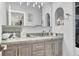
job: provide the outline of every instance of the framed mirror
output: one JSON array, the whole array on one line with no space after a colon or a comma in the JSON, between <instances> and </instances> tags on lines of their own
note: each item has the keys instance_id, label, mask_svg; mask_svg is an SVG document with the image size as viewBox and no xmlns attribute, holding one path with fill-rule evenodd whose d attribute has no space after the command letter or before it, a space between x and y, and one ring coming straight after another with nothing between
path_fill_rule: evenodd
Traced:
<instances>
[{"instance_id":1,"label":"framed mirror","mask_svg":"<svg viewBox=\"0 0 79 59\"><path fill-rule=\"evenodd\" d=\"M20 26L24 25L24 12L15 10L11 10L9 13L9 25L16 26Z\"/></svg>"}]
</instances>

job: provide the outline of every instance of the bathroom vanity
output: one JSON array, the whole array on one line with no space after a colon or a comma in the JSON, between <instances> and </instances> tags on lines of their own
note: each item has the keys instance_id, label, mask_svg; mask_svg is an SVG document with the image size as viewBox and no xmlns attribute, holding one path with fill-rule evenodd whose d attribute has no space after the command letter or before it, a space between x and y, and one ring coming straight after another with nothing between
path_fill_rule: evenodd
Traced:
<instances>
[{"instance_id":1,"label":"bathroom vanity","mask_svg":"<svg viewBox=\"0 0 79 59\"><path fill-rule=\"evenodd\" d=\"M8 47L4 50L2 50L2 55L5 56L62 56L62 46L63 36L60 34L59 34L55 36L54 33L50 32L49 33L50 28L42 27L24 27L24 30L23 27L17 26L19 27L15 26L3 26L2 29L2 31L3 29L2 34L6 34L7 36L7 33L12 35L10 35L10 37L5 40L5 37L6 36L2 36L4 39L2 41L1 45L5 45ZM31 33L31 31L33 32L39 29L40 29L39 32ZM13 34L14 32L16 35L16 36L11 34ZM28 31L29 29L30 31ZM29 32L26 32L27 31Z\"/></svg>"},{"instance_id":2,"label":"bathroom vanity","mask_svg":"<svg viewBox=\"0 0 79 59\"><path fill-rule=\"evenodd\" d=\"M62 56L62 39L64 38L60 37L46 36L45 37L41 37L29 38L17 38L13 40L7 40L5 44L4 42L2 43L7 45L7 49L2 52L2 55L5 56Z\"/></svg>"}]
</instances>

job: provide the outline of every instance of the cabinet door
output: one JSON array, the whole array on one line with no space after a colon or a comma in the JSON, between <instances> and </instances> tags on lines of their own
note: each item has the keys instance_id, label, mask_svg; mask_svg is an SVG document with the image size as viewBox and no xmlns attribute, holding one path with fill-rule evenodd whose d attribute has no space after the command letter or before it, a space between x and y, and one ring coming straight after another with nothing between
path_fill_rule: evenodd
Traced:
<instances>
[{"instance_id":1,"label":"cabinet door","mask_svg":"<svg viewBox=\"0 0 79 59\"><path fill-rule=\"evenodd\" d=\"M62 56L62 40L59 40L58 43L58 56Z\"/></svg>"},{"instance_id":2,"label":"cabinet door","mask_svg":"<svg viewBox=\"0 0 79 59\"><path fill-rule=\"evenodd\" d=\"M56 51L57 53L56 48L56 43L57 42L53 41L51 43L51 54L52 56L56 56Z\"/></svg>"},{"instance_id":3,"label":"cabinet door","mask_svg":"<svg viewBox=\"0 0 79 59\"><path fill-rule=\"evenodd\" d=\"M47 56L51 56L51 42L45 42L45 55Z\"/></svg>"},{"instance_id":4,"label":"cabinet door","mask_svg":"<svg viewBox=\"0 0 79 59\"><path fill-rule=\"evenodd\" d=\"M17 56L17 47L11 47L7 48L7 50L3 51L2 54L4 56Z\"/></svg>"},{"instance_id":5,"label":"cabinet door","mask_svg":"<svg viewBox=\"0 0 79 59\"><path fill-rule=\"evenodd\" d=\"M45 50L44 46L44 42L35 42L37 43L33 43L32 46L32 56L44 56L45 55L45 51L44 48Z\"/></svg>"},{"instance_id":6,"label":"cabinet door","mask_svg":"<svg viewBox=\"0 0 79 59\"><path fill-rule=\"evenodd\" d=\"M61 56L62 54L62 40L56 40L52 42L51 45L52 50L50 51L52 51L52 55L55 56Z\"/></svg>"},{"instance_id":7,"label":"cabinet door","mask_svg":"<svg viewBox=\"0 0 79 59\"><path fill-rule=\"evenodd\" d=\"M23 45L25 46L20 46L19 49L19 56L31 56L31 46L29 45Z\"/></svg>"}]
</instances>

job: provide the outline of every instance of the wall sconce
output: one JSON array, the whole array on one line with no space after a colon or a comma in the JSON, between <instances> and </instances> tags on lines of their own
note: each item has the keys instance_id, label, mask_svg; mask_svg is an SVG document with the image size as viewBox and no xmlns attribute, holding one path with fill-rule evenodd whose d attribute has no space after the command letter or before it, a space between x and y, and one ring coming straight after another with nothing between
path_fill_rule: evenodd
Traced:
<instances>
[{"instance_id":1,"label":"wall sconce","mask_svg":"<svg viewBox=\"0 0 79 59\"><path fill-rule=\"evenodd\" d=\"M43 3L41 3L41 6L43 6Z\"/></svg>"},{"instance_id":2,"label":"wall sconce","mask_svg":"<svg viewBox=\"0 0 79 59\"><path fill-rule=\"evenodd\" d=\"M33 7L35 7L35 3L34 2Z\"/></svg>"},{"instance_id":3,"label":"wall sconce","mask_svg":"<svg viewBox=\"0 0 79 59\"><path fill-rule=\"evenodd\" d=\"M65 19L69 19L70 15L71 14L67 13L65 15Z\"/></svg>"},{"instance_id":4,"label":"wall sconce","mask_svg":"<svg viewBox=\"0 0 79 59\"><path fill-rule=\"evenodd\" d=\"M39 2L41 3L35 2L32 4L33 7L38 6L38 8L41 8L44 4L44 2ZM27 6L31 5L31 3L29 2L27 2ZM22 4L22 2L20 2L20 7Z\"/></svg>"},{"instance_id":5,"label":"wall sconce","mask_svg":"<svg viewBox=\"0 0 79 59\"><path fill-rule=\"evenodd\" d=\"M39 8L42 6L38 5Z\"/></svg>"},{"instance_id":6,"label":"wall sconce","mask_svg":"<svg viewBox=\"0 0 79 59\"><path fill-rule=\"evenodd\" d=\"M22 4L22 2L20 2L20 7Z\"/></svg>"},{"instance_id":7,"label":"wall sconce","mask_svg":"<svg viewBox=\"0 0 79 59\"><path fill-rule=\"evenodd\" d=\"M37 5L37 1L35 4Z\"/></svg>"},{"instance_id":8,"label":"wall sconce","mask_svg":"<svg viewBox=\"0 0 79 59\"><path fill-rule=\"evenodd\" d=\"M27 2L27 6L31 5L30 4L30 2Z\"/></svg>"}]
</instances>

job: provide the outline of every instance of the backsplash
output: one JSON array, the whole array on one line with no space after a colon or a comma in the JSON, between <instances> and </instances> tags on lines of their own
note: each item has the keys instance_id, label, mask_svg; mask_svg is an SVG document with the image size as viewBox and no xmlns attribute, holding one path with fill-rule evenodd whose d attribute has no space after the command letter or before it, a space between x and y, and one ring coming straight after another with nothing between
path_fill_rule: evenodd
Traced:
<instances>
[{"instance_id":1,"label":"backsplash","mask_svg":"<svg viewBox=\"0 0 79 59\"><path fill-rule=\"evenodd\" d=\"M29 26L28 27L24 27L22 28L21 37L26 37L26 34L29 33L35 35L42 35L39 33L43 33L43 30L46 34L47 33L50 31L51 27L45 27L37 26L39 27L35 26L34 27L32 26L33 27ZM38 34L33 34L36 33Z\"/></svg>"},{"instance_id":2,"label":"backsplash","mask_svg":"<svg viewBox=\"0 0 79 59\"><path fill-rule=\"evenodd\" d=\"M3 24L2 29L2 34L7 34L5 33L11 34L15 33L16 35L16 37L20 37L21 29L21 27L19 26L4 26Z\"/></svg>"}]
</instances>

